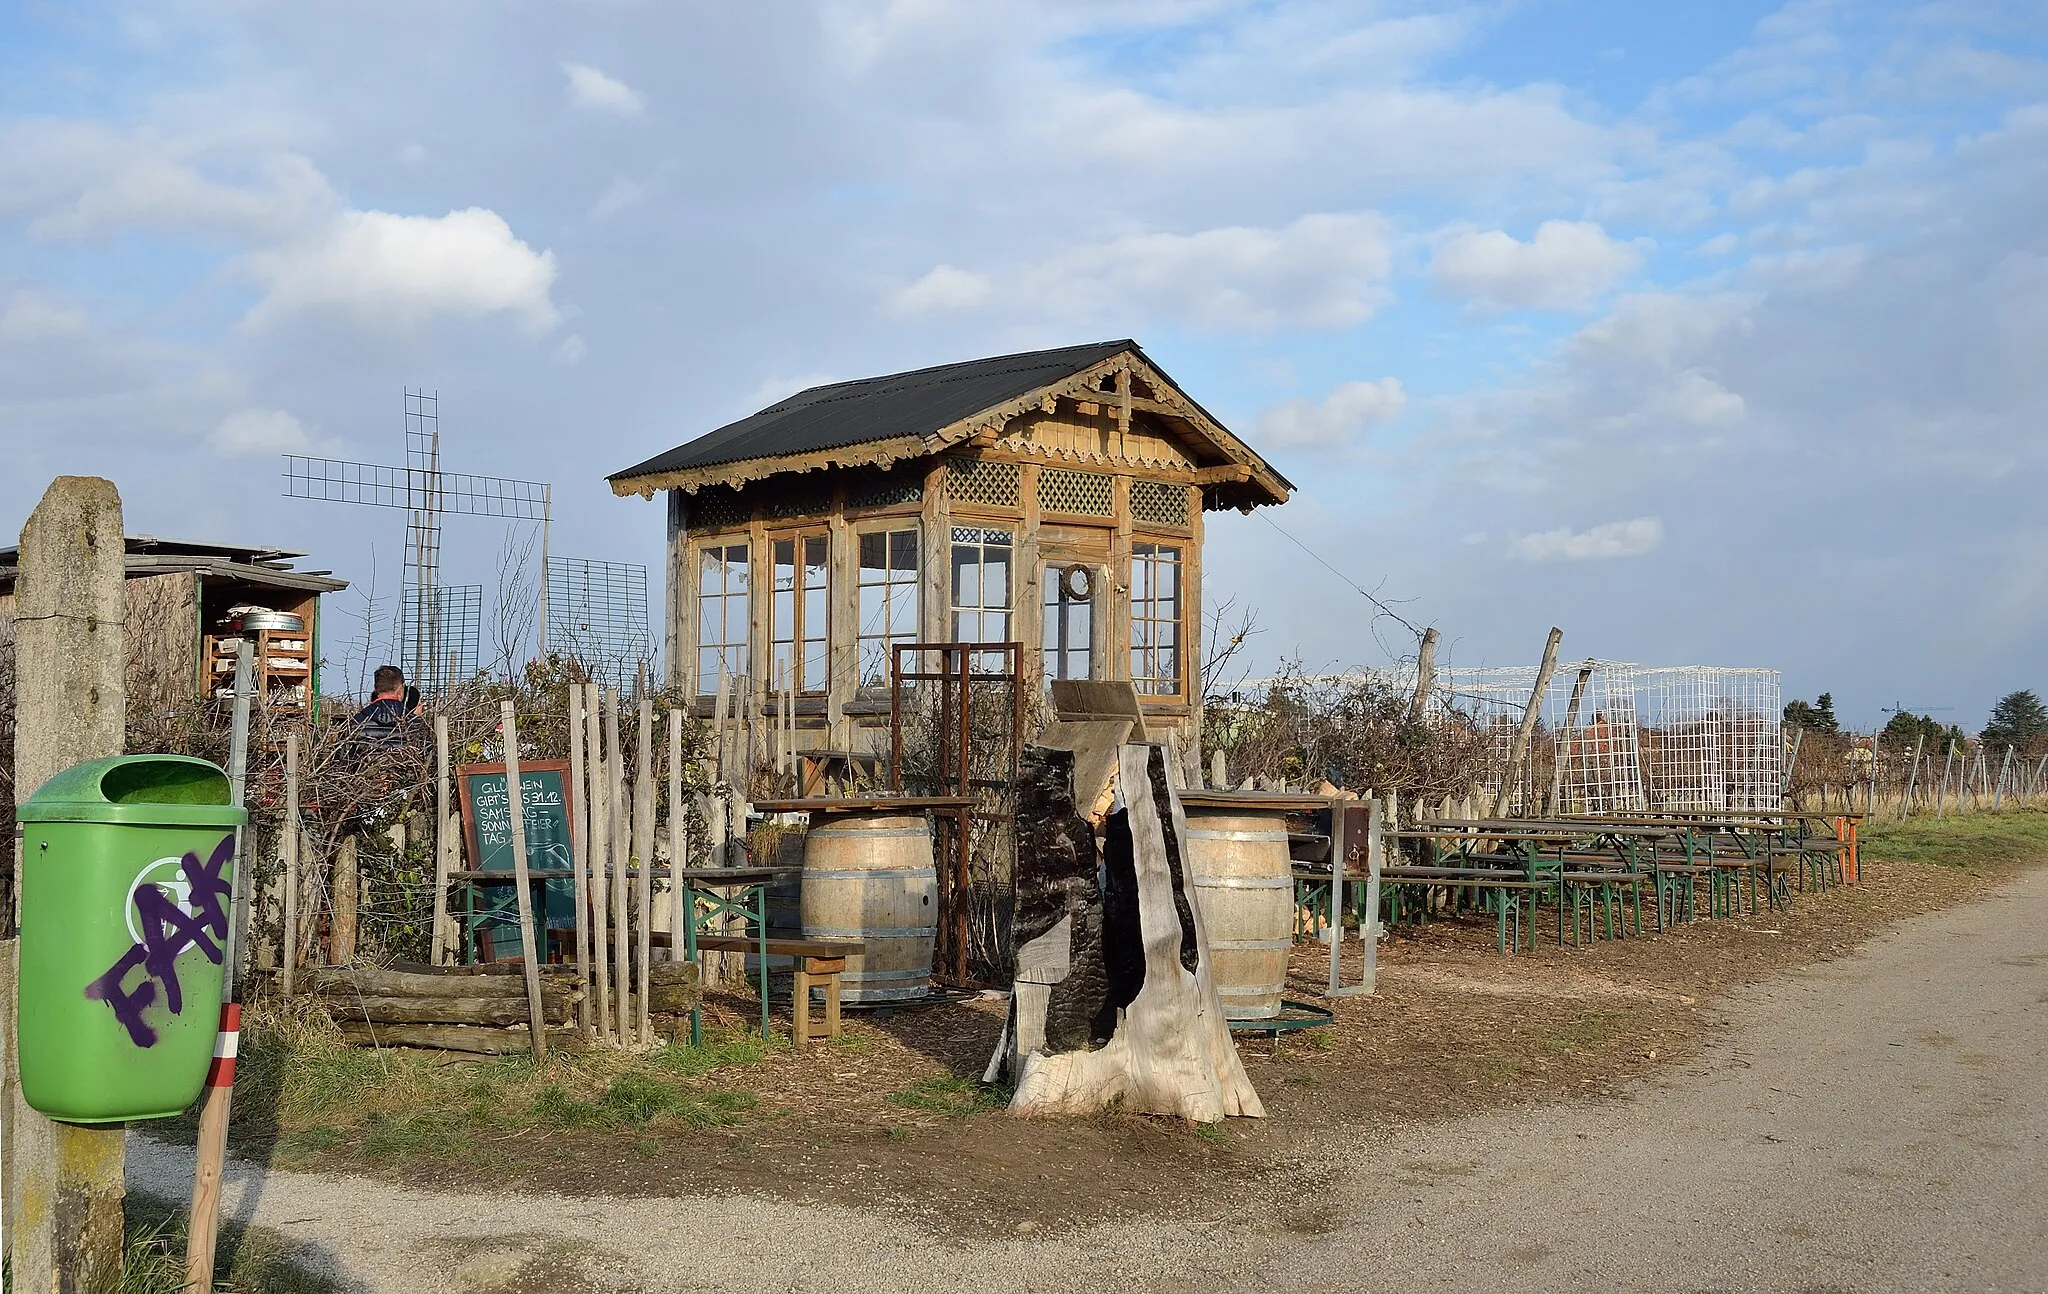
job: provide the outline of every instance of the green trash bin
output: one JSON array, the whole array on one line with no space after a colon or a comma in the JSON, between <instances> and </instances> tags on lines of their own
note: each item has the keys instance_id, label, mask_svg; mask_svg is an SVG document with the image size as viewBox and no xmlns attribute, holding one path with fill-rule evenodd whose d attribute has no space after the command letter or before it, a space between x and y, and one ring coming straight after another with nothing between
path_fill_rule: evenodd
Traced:
<instances>
[{"instance_id":1,"label":"green trash bin","mask_svg":"<svg viewBox=\"0 0 2048 1294\"><path fill-rule=\"evenodd\" d=\"M219 1019L236 832L247 813L232 804L228 776L206 760L170 755L132 755L86 761L50 778L18 810L22 845L19 902L19 1077L27 1104L55 1119L89 1124L176 1115L198 1098L214 1051Z\"/></svg>"}]
</instances>

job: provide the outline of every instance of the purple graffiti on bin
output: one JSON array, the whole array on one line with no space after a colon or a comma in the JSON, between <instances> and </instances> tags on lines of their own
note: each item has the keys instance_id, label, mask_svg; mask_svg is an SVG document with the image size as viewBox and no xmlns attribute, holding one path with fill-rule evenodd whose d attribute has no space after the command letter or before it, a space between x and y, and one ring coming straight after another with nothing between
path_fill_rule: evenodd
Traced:
<instances>
[{"instance_id":1,"label":"purple graffiti on bin","mask_svg":"<svg viewBox=\"0 0 2048 1294\"><path fill-rule=\"evenodd\" d=\"M227 904L231 889L222 876L233 856L234 836L224 837L204 864L190 850L182 857L181 870L189 887L189 913L156 884L139 885L133 898L142 936L101 976L84 989L86 998L107 1002L137 1047L151 1047L157 1040L157 1033L144 1019L143 1010L157 1002L160 985L165 1006L173 1015L182 1011L182 990L176 967L177 958L195 945L212 963L221 963L228 924ZM139 967L145 976L130 989L124 982Z\"/></svg>"}]
</instances>

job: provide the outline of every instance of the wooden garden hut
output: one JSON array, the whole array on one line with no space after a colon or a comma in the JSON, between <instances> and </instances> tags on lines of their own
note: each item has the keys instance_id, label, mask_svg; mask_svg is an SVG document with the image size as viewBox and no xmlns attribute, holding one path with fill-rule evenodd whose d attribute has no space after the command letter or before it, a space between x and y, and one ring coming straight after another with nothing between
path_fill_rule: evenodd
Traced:
<instances>
[{"instance_id":1,"label":"wooden garden hut","mask_svg":"<svg viewBox=\"0 0 2048 1294\"><path fill-rule=\"evenodd\" d=\"M723 674L745 681L739 692L763 709L786 669L795 695L798 748L875 750L886 729L891 645L906 642L1021 642L1028 677L1133 681L1150 728L1192 735L1198 721L1203 513L1284 503L1293 485L1193 399L1130 339L981 359L811 388L608 477L617 496L668 496L666 654L673 681L708 704Z\"/></svg>"}]
</instances>

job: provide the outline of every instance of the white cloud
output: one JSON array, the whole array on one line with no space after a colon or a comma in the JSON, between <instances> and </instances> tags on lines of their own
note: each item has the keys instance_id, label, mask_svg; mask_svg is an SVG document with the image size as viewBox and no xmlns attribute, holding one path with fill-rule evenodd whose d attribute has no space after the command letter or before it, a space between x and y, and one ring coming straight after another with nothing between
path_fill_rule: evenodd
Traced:
<instances>
[{"instance_id":1,"label":"white cloud","mask_svg":"<svg viewBox=\"0 0 2048 1294\"><path fill-rule=\"evenodd\" d=\"M563 339L554 349L553 357L557 362L568 365L576 365L587 355L587 344L579 334L571 334Z\"/></svg>"},{"instance_id":2,"label":"white cloud","mask_svg":"<svg viewBox=\"0 0 2048 1294\"><path fill-rule=\"evenodd\" d=\"M287 411L273 409L245 408L228 415L206 438L208 448L219 454L238 457L284 453L307 453L314 447L312 438L298 419Z\"/></svg>"},{"instance_id":3,"label":"white cloud","mask_svg":"<svg viewBox=\"0 0 2048 1294\"><path fill-rule=\"evenodd\" d=\"M642 96L623 82L587 65L564 62L563 68L567 78L570 101L578 108L623 117L640 115L644 108Z\"/></svg>"},{"instance_id":4,"label":"white cloud","mask_svg":"<svg viewBox=\"0 0 2048 1294\"><path fill-rule=\"evenodd\" d=\"M1257 420L1257 434L1277 447L1317 449L1337 448L1350 444L1372 427L1396 419L1406 404L1406 393L1398 378L1386 377L1376 381L1351 381L1335 387L1320 401L1293 399L1266 409Z\"/></svg>"},{"instance_id":5,"label":"white cloud","mask_svg":"<svg viewBox=\"0 0 2048 1294\"><path fill-rule=\"evenodd\" d=\"M17 344L60 338L72 338L86 335L91 329L86 312L78 307L62 305L32 291L18 291L7 303L5 310L0 312L0 341Z\"/></svg>"},{"instance_id":6,"label":"white cloud","mask_svg":"<svg viewBox=\"0 0 2048 1294\"><path fill-rule=\"evenodd\" d=\"M1553 220L1542 223L1531 240L1525 243L1500 230L1464 233L1447 238L1438 247L1431 263L1431 275L1440 290L1499 308L1570 310L1589 308L1604 294L1643 262L1640 247L1614 240L1596 223Z\"/></svg>"},{"instance_id":7,"label":"white cloud","mask_svg":"<svg viewBox=\"0 0 2048 1294\"><path fill-rule=\"evenodd\" d=\"M290 315L335 313L367 325L411 327L438 317L475 318L508 314L534 333L545 332L560 320L550 295L557 271L552 252L532 250L494 211L475 207L438 217L404 216L378 211L348 211L325 226L319 235L287 248L246 257L245 268L269 290L245 320L258 328Z\"/></svg>"},{"instance_id":8,"label":"white cloud","mask_svg":"<svg viewBox=\"0 0 2048 1294\"><path fill-rule=\"evenodd\" d=\"M623 177L616 179L606 188L593 205L590 212L592 218L603 218L637 202L644 195L644 188L639 182Z\"/></svg>"},{"instance_id":9,"label":"white cloud","mask_svg":"<svg viewBox=\"0 0 2048 1294\"><path fill-rule=\"evenodd\" d=\"M123 133L98 123L39 118L0 125L0 214L27 214L31 236L49 240L103 239L134 228L231 238L274 237L334 208L336 198L326 179L305 157L272 146L168 135L148 128Z\"/></svg>"},{"instance_id":10,"label":"white cloud","mask_svg":"<svg viewBox=\"0 0 2048 1294\"><path fill-rule=\"evenodd\" d=\"M1377 213L1310 214L1281 227L1229 226L1189 234L1143 233L1073 248L1036 265L983 275L942 265L897 295L892 303L897 311L916 316L997 303L1005 310L1029 310L1051 320L1068 323L1162 319L1205 330L1268 330L1285 326L1320 328L1348 326L1366 320L1385 299L1390 257L1387 224Z\"/></svg>"},{"instance_id":11,"label":"white cloud","mask_svg":"<svg viewBox=\"0 0 2048 1294\"><path fill-rule=\"evenodd\" d=\"M1508 556L1529 562L1602 560L1643 555L1653 551L1661 544L1663 533L1662 521L1656 517L1643 517L1625 521L1609 522L1578 533L1566 528L1517 536L1509 543Z\"/></svg>"}]
</instances>

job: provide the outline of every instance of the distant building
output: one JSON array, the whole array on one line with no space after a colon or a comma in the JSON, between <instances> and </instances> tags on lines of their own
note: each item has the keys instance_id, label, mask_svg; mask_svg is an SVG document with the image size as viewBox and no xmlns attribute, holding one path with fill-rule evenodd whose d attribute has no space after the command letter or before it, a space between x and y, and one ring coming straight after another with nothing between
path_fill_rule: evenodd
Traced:
<instances>
[{"instance_id":1,"label":"distant building","mask_svg":"<svg viewBox=\"0 0 2048 1294\"><path fill-rule=\"evenodd\" d=\"M803 747L867 748L854 731L884 722L892 644L914 642L1020 642L1031 677L1133 681L1150 727L1194 733L1200 707L1203 512L1284 503L1293 485L1193 400L1132 341L1123 340L979 360L812 388L609 477L618 496L668 494L667 656L673 681L702 698L715 693L722 675L745 679L752 705L762 705L772 682L790 670Z\"/></svg>"},{"instance_id":2,"label":"distant building","mask_svg":"<svg viewBox=\"0 0 2048 1294\"><path fill-rule=\"evenodd\" d=\"M222 628L231 609L249 604L300 616L304 632L268 634L256 662L262 700L272 708L301 708L318 695L320 596L348 587L325 571L299 571L291 563L305 553L270 548L131 536L125 539L129 703L162 712L202 696L219 694L232 680L235 636ZM0 643L11 649L19 550L0 547Z\"/></svg>"}]
</instances>

